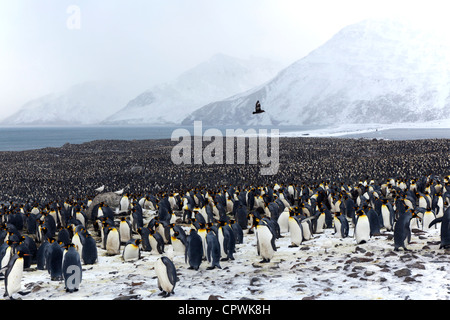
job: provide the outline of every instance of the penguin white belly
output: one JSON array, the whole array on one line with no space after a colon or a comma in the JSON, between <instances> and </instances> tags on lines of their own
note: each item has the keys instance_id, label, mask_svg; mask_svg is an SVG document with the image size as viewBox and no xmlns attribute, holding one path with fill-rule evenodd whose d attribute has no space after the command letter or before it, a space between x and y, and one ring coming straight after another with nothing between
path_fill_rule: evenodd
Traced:
<instances>
[{"instance_id":1,"label":"penguin white belly","mask_svg":"<svg viewBox=\"0 0 450 320\"><path fill-rule=\"evenodd\" d=\"M257 231L259 250L261 256L265 259L269 259L269 260L273 258L274 252L271 241L273 235L272 234L268 227L259 227L258 225Z\"/></svg>"},{"instance_id":2,"label":"penguin white belly","mask_svg":"<svg viewBox=\"0 0 450 320\"><path fill-rule=\"evenodd\" d=\"M335 217L334 218L334 222L335 236L339 238L343 238L343 236L341 232L341 227L342 225L339 219Z\"/></svg>"},{"instance_id":3,"label":"penguin white belly","mask_svg":"<svg viewBox=\"0 0 450 320\"><path fill-rule=\"evenodd\" d=\"M427 206L427 202L425 198L424 197L420 197L419 200L419 207L425 208L426 210Z\"/></svg>"},{"instance_id":4,"label":"penguin white belly","mask_svg":"<svg viewBox=\"0 0 450 320\"><path fill-rule=\"evenodd\" d=\"M280 233L285 233L289 232L289 213L286 208L280 215L277 222L278 222L280 229Z\"/></svg>"},{"instance_id":5,"label":"penguin white belly","mask_svg":"<svg viewBox=\"0 0 450 320\"><path fill-rule=\"evenodd\" d=\"M206 229L199 229L198 231L198 235L200 236L202 241L203 255L203 259L207 258L206 257L206 251L207 247L206 238L206 233L207 235Z\"/></svg>"},{"instance_id":6,"label":"penguin white belly","mask_svg":"<svg viewBox=\"0 0 450 320\"><path fill-rule=\"evenodd\" d=\"M123 254L123 258L125 261L129 261L138 260L139 258L139 247L132 244L130 244L125 246Z\"/></svg>"},{"instance_id":7,"label":"penguin white belly","mask_svg":"<svg viewBox=\"0 0 450 320\"><path fill-rule=\"evenodd\" d=\"M76 219L80 221L84 227L85 225L86 227L84 216L79 212L77 212L76 215Z\"/></svg>"},{"instance_id":8,"label":"penguin white belly","mask_svg":"<svg viewBox=\"0 0 450 320\"><path fill-rule=\"evenodd\" d=\"M82 251L82 245L81 240L78 233L74 233L76 234L72 237L72 242L75 246L75 248L80 255L81 257Z\"/></svg>"},{"instance_id":9,"label":"penguin white belly","mask_svg":"<svg viewBox=\"0 0 450 320\"><path fill-rule=\"evenodd\" d=\"M114 228L113 230L109 231L107 238L106 245L106 250L108 255L116 255L120 253L120 239L118 231Z\"/></svg>"},{"instance_id":10,"label":"penguin white belly","mask_svg":"<svg viewBox=\"0 0 450 320\"><path fill-rule=\"evenodd\" d=\"M182 255L185 254L185 245L178 239L174 237L172 237L172 245L174 254Z\"/></svg>"},{"instance_id":11,"label":"penguin white belly","mask_svg":"<svg viewBox=\"0 0 450 320\"><path fill-rule=\"evenodd\" d=\"M444 213L444 206L443 199L444 198L440 197L439 196L437 204L439 208L437 212L436 217L437 218L443 217Z\"/></svg>"},{"instance_id":12,"label":"penguin white belly","mask_svg":"<svg viewBox=\"0 0 450 320\"><path fill-rule=\"evenodd\" d=\"M355 229L355 237L357 244L363 243L369 241L370 237L370 224L367 216L360 216L358 219Z\"/></svg>"},{"instance_id":13,"label":"penguin white belly","mask_svg":"<svg viewBox=\"0 0 450 320\"><path fill-rule=\"evenodd\" d=\"M157 247L158 249L158 243L156 239L151 235L149 235L149 242L151 247L151 251L149 252L152 254L159 254Z\"/></svg>"},{"instance_id":14,"label":"penguin white belly","mask_svg":"<svg viewBox=\"0 0 450 320\"><path fill-rule=\"evenodd\" d=\"M324 232L325 224L325 214L323 213L318 217L317 222L316 233L322 233Z\"/></svg>"},{"instance_id":15,"label":"penguin white belly","mask_svg":"<svg viewBox=\"0 0 450 320\"><path fill-rule=\"evenodd\" d=\"M435 218L434 214L430 211L426 211L424 214L422 221L423 222L422 226L422 230L426 231L429 230L430 230L429 225ZM437 225L433 225L431 229L436 229L437 227Z\"/></svg>"},{"instance_id":16,"label":"penguin white belly","mask_svg":"<svg viewBox=\"0 0 450 320\"><path fill-rule=\"evenodd\" d=\"M289 220L289 229L291 240L291 242L293 245L300 246L303 240L303 236L302 229L294 218L290 217Z\"/></svg>"},{"instance_id":17,"label":"penguin white belly","mask_svg":"<svg viewBox=\"0 0 450 320\"><path fill-rule=\"evenodd\" d=\"M155 270L158 280L158 286L162 288L162 290L169 293L173 290L174 286L173 285L170 281L167 273L167 269L165 265L160 258L156 262L155 266Z\"/></svg>"},{"instance_id":18,"label":"penguin white belly","mask_svg":"<svg viewBox=\"0 0 450 320\"><path fill-rule=\"evenodd\" d=\"M120 236L122 243L124 243L128 242L131 238L130 228L129 227L127 223L121 223L119 229Z\"/></svg>"},{"instance_id":19,"label":"penguin white belly","mask_svg":"<svg viewBox=\"0 0 450 320\"><path fill-rule=\"evenodd\" d=\"M301 222L303 237L306 241L311 239L312 237L310 226L309 222L307 221L303 221Z\"/></svg>"},{"instance_id":20,"label":"penguin white belly","mask_svg":"<svg viewBox=\"0 0 450 320\"><path fill-rule=\"evenodd\" d=\"M0 268L3 268L7 266L10 260L11 256L11 247L9 246L6 250L5 254L1 261L1 266Z\"/></svg>"},{"instance_id":21,"label":"penguin white belly","mask_svg":"<svg viewBox=\"0 0 450 320\"><path fill-rule=\"evenodd\" d=\"M384 226L389 232L392 228L390 220L390 212L387 206L386 205L382 205L381 211L382 215L383 223Z\"/></svg>"},{"instance_id":22,"label":"penguin white belly","mask_svg":"<svg viewBox=\"0 0 450 320\"><path fill-rule=\"evenodd\" d=\"M23 258L17 258L13 266L8 275L7 281L7 285L6 289L9 295L10 296L11 296L15 293L19 292L21 289L21 282L23 274L23 265L24 263Z\"/></svg>"},{"instance_id":23,"label":"penguin white belly","mask_svg":"<svg viewBox=\"0 0 450 320\"><path fill-rule=\"evenodd\" d=\"M219 227L218 238L220 245L221 258L227 258L227 255L224 250L224 244L223 246L224 241L224 237L222 227Z\"/></svg>"}]
</instances>

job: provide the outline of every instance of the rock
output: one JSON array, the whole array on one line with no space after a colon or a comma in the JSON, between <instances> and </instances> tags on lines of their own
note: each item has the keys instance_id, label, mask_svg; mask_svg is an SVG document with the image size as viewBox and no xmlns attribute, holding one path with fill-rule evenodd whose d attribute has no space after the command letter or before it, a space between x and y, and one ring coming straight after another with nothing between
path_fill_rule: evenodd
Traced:
<instances>
[{"instance_id":1,"label":"rock","mask_svg":"<svg viewBox=\"0 0 450 320\"><path fill-rule=\"evenodd\" d=\"M109 192L107 193L103 193L96 196L93 200L87 211L87 218L91 220L92 209L93 211L94 206L102 202L103 202L112 208L118 207L120 203L121 196L118 195L113 192Z\"/></svg>"},{"instance_id":2,"label":"rock","mask_svg":"<svg viewBox=\"0 0 450 320\"><path fill-rule=\"evenodd\" d=\"M398 270L394 272L394 276L395 275L398 277L406 277L411 276L412 273L411 270L407 269L408 268L405 268Z\"/></svg>"}]
</instances>

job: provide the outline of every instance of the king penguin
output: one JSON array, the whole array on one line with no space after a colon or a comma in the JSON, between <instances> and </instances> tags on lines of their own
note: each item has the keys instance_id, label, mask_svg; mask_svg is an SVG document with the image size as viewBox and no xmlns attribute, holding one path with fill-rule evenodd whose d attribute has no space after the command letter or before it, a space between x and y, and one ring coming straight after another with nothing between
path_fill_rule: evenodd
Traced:
<instances>
[{"instance_id":1,"label":"king penguin","mask_svg":"<svg viewBox=\"0 0 450 320\"><path fill-rule=\"evenodd\" d=\"M289 208L286 207L281 213L278 218L278 221L277 221L280 227L280 232L281 234L288 233L289 231L289 219L290 215L289 212Z\"/></svg>"},{"instance_id":2,"label":"king penguin","mask_svg":"<svg viewBox=\"0 0 450 320\"><path fill-rule=\"evenodd\" d=\"M363 210L359 210L356 214L357 215L357 219L356 224L354 230L354 235L357 244L361 244L365 243L369 241L371 232L370 228L370 224L368 216L365 214Z\"/></svg>"},{"instance_id":3,"label":"king penguin","mask_svg":"<svg viewBox=\"0 0 450 320\"><path fill-rule=\"evenodd\" d=\"M23 259L25 254L19 250L15 255L12 256L6 268L7 268L5 275L5 292L4 297L8 296L8 297L12 299L13 294L20 292L23 273L23 266L24 262Z\"/></svg>"},{"instance_id":4,"label":"king penguin","mask_svg":"<svg viewBox=\"0 0 450 320\"><path fill-rule=\"evenodd\" d=\"M157 276L158 282L158 287L160 290L162 296L167 297L171 294L174 294L174 290L177 280L176 268L171 260L167 257L163 256L156 261L155 266L155 271Z\"/></svg>"},{"instance_id":5,"label":"king penguin","mask_svg":"<svg viewBox=\"0 0 450 320\"><path fill-rule=\"evenodd\" d=\"M203 253L203 249L202 240L195 229L191 229L188 237L187 238L187 243L185 255L185 263L189 263L189 269L198 270L200 265L202 261Z\"/></svg>"},{"instance_id":6,"label":"king penguin","mask_svg":"<svg viewBox=\"0 0 450 320\"><path fill-rule=\"evenodd\" d=\"M206 254L208 262L210 262L211 266L206 268L208 269L206 270L211 270L215 268L216 267L220 269L221 269L220 262L221 253L220 250L220 244L217 237L214 232L211 228L207 228L206 243Z\"/></svg>"},{"instance_id":7,"label":"king penguin","mask_svg":"<svg viewBox=\"0 0 450 320\"><path fill-rule=\"evenodd\" d=\"M392 206L388 201L387 199L383 199L382 202L381 209L381 213L383 224L387 231L391 231L393 230L394 220L394 214L395 214Z\"/></svg>"},{"instance_id":8,"label":"king penguin","mask_svg":"<svg viewBox=\"0 0 450 320\"><path fill-rule=\"evenodd\" d=\"M127 242L132 239L132 227L131 223L127 217L121 217L120 221L119 230L121 242L123 244L129 243Z\"/></svg>"},{"instance_id":9,"label":"king penguin","mask_svg":"<svg viewBox=\"0 0 450 320\"><path fill-rule=\"evenodd\" d=\"M407 246L411 239L411 235L410 222L412 218L416 216L412 210L408 209L408 210L400 215L397 221L394 226L394 251L399 251L399 248L403 248L406 251L408 251Z\"/></svg>"},{"instance_id":10,"label":"king penguin","mask_svg":"<svg viewBox=\"0 0 450 320\"><path fill-rule=\"evenodd\" d=\"M95 264L98 260L98 256L97 247L95 239L90 235L92 234L87 233L85 237L85 239L83 247L82 246L81 256L84 264L87 265Z\"/></svg>"},{"instance_id":11,"label":"king penguin","mask_svg":"<svg viewBox=\"0 0 450 320\"><path fill-rule=\"evenodd\" d=\"M440 245L440 249L444 248L446 249L450 247L450 207L448 207L444 212L443 216L439 217L434 220L429 224L429 228L438 223L441 223L440 230L440 234L441 240Z\"/></svg>"},{"instance_id":12,"label":"king penguin","mask_svg":"<svg viewBox=\"0 0 450 320\"><path fill-rule=\"evenodd\" d=\"M275 244L275 235L272 231L267 224L262 221L260 221L256 227L257 250L258 254L264 259L260 263L268 263L273 258L275 250L277 251Z\"/></svg>"},{"instance_id":13,"label":"king penguin","mask_svg":"<svg viewBox=\"0 0 450 320\"><path fill-rule=\"evenodd\" d=\"M107 231L105 235L105 244L106 254L110 256L112 255L116 255L120 254L120 235L116 227L108 227Z\"/></svg>"},{"instance_id":14,"label":"king penguin","mask_svg":"<svg viewBox=\"0 0 450 320\"><path fill-rule=\"evenodd\" d=\"M291 210L290 213L289 222L288 220L289 226L289 230L291 241L291 245L288 247L296 247L300 246L303 240L303 229L300 221L293 210Z\"/></svg>"},{"instance_id":15,"label":"king penguin","mask_svg":"<svg viewBox=\"0 0 450 320\"><path fill-rule=\"evenodd\" d=\"M64 280L66 292L73 293L74 291L78 291L82 278L82 269L80 255L76 249L74 244L67 245L67 250L64 255L62 266L62 272Z\"/></svg>"},{"instance_id":16,"label":"king penguin","mask_svg":"<svg viewBox=\"0 0 450 320\"><path fill-rule=\"evenodd\" d=\"M122 255L123 260L126 261L132 261L137 260L141 258L140 249L140 247L141 239L132 239L128 241L124 247Z\"/></svg>"},{"instance_id":17,"label":"king penguin","mask_svg":"<svg viewBox=\"0 0 450 320\"><path fill-rule=\"evenodd\" d=\"M171 237L171 242L174 254L176 255L176 254L180 255L185 253L186 247L186 237L184 233L180 233L179 231L175 231Z\"/></svg>"},{"instance_id":18,"label":"king penguin","mask_svg":"<svg viewBox=\"0 0 450 320\"><path fill-rule=\"evenodd\" d=\"M51 245L47 248L47 252L46 265L47 269L52 281L57 281L62 280L63 277L62 272L63 250L60 243L53 239Z\"/></svg>"},{"instance_id":19,"label":"king penguin","mask_svg":"<svg viewBox=\"0 0 450 320\"><path fill-rule=\"evenodd\" d=\"M335 236L339 237L340 238L344 238L348 237L349 231L349 224L345 214L344 215L338 212L336 212L334 218L334 224Z\"/></svg>"}]
</instances>

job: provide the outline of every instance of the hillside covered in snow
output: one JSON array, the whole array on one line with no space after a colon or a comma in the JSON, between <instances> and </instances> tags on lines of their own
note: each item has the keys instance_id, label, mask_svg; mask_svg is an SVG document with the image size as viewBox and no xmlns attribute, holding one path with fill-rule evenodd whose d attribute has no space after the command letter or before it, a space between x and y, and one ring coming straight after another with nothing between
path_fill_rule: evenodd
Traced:
<instances>
[{"instance_id":1,"label":"hillside covered in snow","mask_svg":"<svg viewBox=\"0 0 450 320\"><path fill-rule=\"evenodd\" d=\"M274 77L281 68L279 64L267 59L253 58L244 60L218 53L208 60L185 72L173 80L153 87L134 98L122 109L104 120L102 124L112 124L116 125L131 124L178 124L193 111L210 102L226 98L250 89Z\"/></svg>"},{"instance_id":2,"label":"hillside covered in snow","mask_svg":"<svg viewBox=\"0 0 450 320\"><path fill-rule=\"evenodd\" d=\"M347 123L375 123L424 122L449 118L450 102L450 45L443 37L408 24L387 20L366 20L343 29L327 42L302 59L294 63L282 71L268 83L232 97L207 104L184 119L183 123L188 124L195 120L202 120L204 124L239 125L291 125L318 124L329 125ZM256 116L252 115L257 100L261 100L262 108L267 112Z\"/></svg>"}]
</instances>

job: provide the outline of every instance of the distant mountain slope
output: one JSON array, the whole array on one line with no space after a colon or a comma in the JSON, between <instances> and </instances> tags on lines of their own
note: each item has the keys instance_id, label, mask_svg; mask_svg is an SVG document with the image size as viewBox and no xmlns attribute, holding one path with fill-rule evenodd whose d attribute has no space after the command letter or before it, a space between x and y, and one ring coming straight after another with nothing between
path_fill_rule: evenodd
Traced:
<instances>
[{"instance_id":1,"label":"distant mountain slope","mask_svg":"<svg viewBox=\"0 0 450 320\"><path fill-rule=\"evenodd\" d=\"M155 86L144 92L129 102L125 107L103 121L102 124L178 124L189 114L205 104L225 98L247 90L273 78L281 68L279 64L267 59L255 58L244 60L221 54L217 54L207 61L185 72L175 79L167 83Z\"/></svg>"},{"instance_id":2,"label":"distant mountain slope","mask_svg":"<svg viewBox=\"0 0 450 320\"><path fill-rule=\"evenodd\" d=\"M319 124L364 123L421 122L446 118L450 118L450 43L432 33L398 22L383 20L368 20L344 28L331 39L307 56L291 65L282 71L272 80L263 85L232 97L205 105L184 119L183 124L189 124L196 119L210 125L250 125L265 124L288 125ZM252 115L256 100L260 100L265 113L257 116Z\"/></svg>"},{"instance_id":3,"label":"distant mountain slope","mask_svg":"<svg viewBox=\"0 0 450 320\"><path fill-rule=\"evenodd\" d=\"M124 98L118 94L116 88L96 82L88 82L76 85L63 92L50 94L31 101L22 106L17 112L2 121L1 124L14 125L83 125L96 124L119 109L124 102Z\"/></svg>"}]
</instances>

